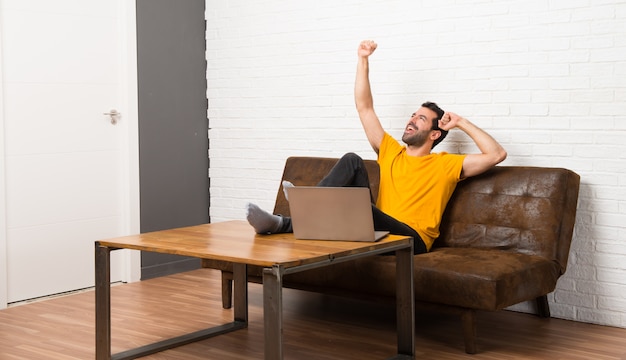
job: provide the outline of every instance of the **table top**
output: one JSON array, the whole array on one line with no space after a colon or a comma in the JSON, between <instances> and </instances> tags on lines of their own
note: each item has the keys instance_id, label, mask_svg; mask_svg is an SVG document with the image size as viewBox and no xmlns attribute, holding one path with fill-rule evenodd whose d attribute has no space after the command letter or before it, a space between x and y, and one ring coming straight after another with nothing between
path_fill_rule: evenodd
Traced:
<instances>
[{"instance_id":1,"label":"table top","mask_svg":"<svg viewBox=\"0 0 626 360\"><path fill-rule=\"evenodd\" d=\"M410 244L411 238L406 236L390 235L376 242L363 242L312 240L296 240L292 233L283 234L263 235L256 234L253 229L246 221L234 220L152 232L96 241L102 247L130 249L180 255L267 267L278 265L285 267L299 266L366 252L396 247L403 244Z\"/></svg>"}]
</instances>

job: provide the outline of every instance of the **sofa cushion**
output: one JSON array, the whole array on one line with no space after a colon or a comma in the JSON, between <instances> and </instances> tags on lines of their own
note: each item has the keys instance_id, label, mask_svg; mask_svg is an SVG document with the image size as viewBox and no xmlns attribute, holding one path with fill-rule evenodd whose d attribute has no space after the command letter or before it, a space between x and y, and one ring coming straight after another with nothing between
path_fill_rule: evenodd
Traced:
<instances>
[{"instance_id":1,"label":"sofa cushion","mask_svg":"<svg viewBox=\"0 0 626 360\"><path fill-rule=\"evenodd\" d=\"M498 310L552 292L559 275L559 265L542 257L499 250L464 248L440 248L426 254L421 254L414 257L415 300L483 310ZM391 256L377 256L333 265L329 267L285 276L285 285L309 290L324 289L333 289L339 294L346 291L365 295L394 297L395 291L395 258Z\"/></svg>"},{"instance_id":2,"label":"sofa cushion","mask_svg":"<svg viewBox=\"0 0 626 360\"><path fill-rule=\"evenodd\" d=\"M433 302L462 307L486 310L498 310L514 304L552 292L560 273L558 264L543 257L499 250L468 248L439 248L427 254L415 256L415 269L414 273L416 298L423 301Z\"/></svg>"}]
</instances>

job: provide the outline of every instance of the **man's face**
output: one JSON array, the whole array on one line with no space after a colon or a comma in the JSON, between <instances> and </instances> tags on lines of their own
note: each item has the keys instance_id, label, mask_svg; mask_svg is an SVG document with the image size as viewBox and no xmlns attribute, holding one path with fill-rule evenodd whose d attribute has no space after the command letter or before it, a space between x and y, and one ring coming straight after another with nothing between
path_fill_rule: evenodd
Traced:
<instances>
[{"instance_id":1,"label":"man's face","mask_svg":"<svg viewBox=\"0 0 626 360\"><path fill-rule=\"evenodd\" d=\"M410 146L420 147L425 144L432 130L432 120L436 118L437 114L433 111L425 107L421 107L414 113L413 113L406 126L401 140Z\"/></svg>"}]
</instances>

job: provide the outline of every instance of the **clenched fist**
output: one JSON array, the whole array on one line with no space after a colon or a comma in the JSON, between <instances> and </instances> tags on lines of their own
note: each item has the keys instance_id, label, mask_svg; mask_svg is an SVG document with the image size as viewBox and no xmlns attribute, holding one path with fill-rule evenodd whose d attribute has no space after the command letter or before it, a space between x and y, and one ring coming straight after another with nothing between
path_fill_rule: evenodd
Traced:
<instances>
[{"instance_id":1,"label":"clenched fist","mask_svg":"<svg viewBox=\"0 0 626 360\"><path fill-rule=\"evenodd\" d=\"M363 40L360 44L358 48L358 55L361 57L368 57L374 52L377 47L377 45L374 41L370 40Z\"/></svg>"}]
</instances>

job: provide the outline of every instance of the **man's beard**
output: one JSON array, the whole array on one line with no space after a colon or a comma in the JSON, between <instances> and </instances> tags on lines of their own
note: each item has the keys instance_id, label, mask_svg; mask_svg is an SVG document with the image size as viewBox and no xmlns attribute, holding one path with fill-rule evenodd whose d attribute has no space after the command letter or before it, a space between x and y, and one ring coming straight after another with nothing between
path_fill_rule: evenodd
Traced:
<instances>
[{"instance_id":1,"label":"man's beard","mask_svg":"<svg viewBox=\"0 0 626 360\"><path fill-rule=\"evenodd\" d=\"M431 131L422 131L416 130L413 135L410 135L405 132L402 137L402 141L408 145L411 146L416 147L420 147L425 144L426 141L430 132Z\"/></svg>"}]
</instances>

